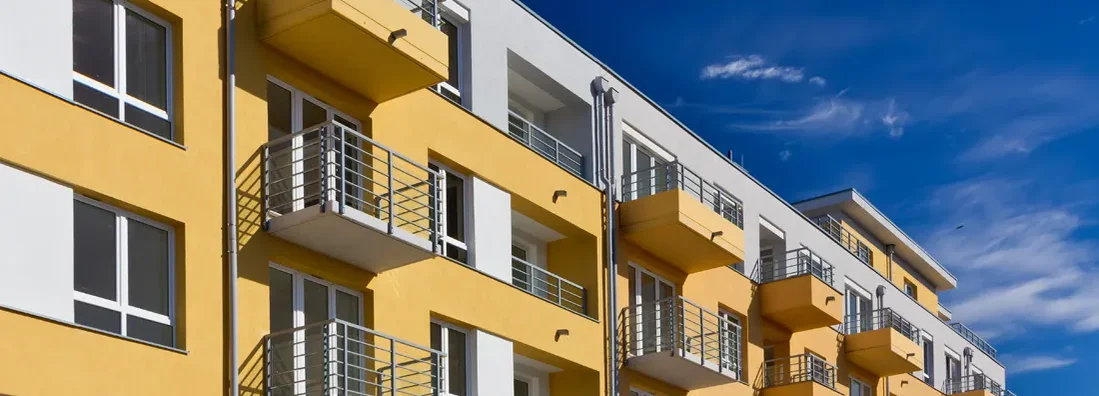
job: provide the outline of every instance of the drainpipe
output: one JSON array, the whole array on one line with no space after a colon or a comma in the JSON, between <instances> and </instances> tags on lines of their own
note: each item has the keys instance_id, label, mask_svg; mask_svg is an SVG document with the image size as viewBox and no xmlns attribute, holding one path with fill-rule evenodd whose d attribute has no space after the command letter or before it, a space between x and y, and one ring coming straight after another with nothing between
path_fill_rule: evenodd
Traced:
<instances>
[{"instance_id":1,"label":"drainpipe","mask_svg":"<svg viewBox=\"0 0 1099 396\"><path fill-rule=\"evenodd\" d=\"M606 311L609 338L608 375L608 385L612 396L618 396L618 354L617 305L616 300L617 290L617 274L615 258L614 227L614 191L613 187L614 175L612 167L613 161L612 141L613 131L613 124L608 124L608 100L612 102L617 99L617 94L610 94L608 80L600 76L594 79L591 84L595 124L595 136L598 160L595 167L595 173L603 188L605 197L606 228L604 239L604 257L607 264Z\"/></svg>"},{"instance_id":2,"label":"drainpipe","mask_svg":"<svg viewBox=\"0 0 1099 396\"><path fill-rule=\"evenodd\" d=\"M893 267L895 251L896 246L893 244L886 245L887 261L887 272L888 280L892 283L894 282L893 277Z\"/></svg>"},{"instance_id":3,"label":"drainpipe","mask_svg":"<svg viewBox=\"0 0 1099 396\"><path fill-rule=\"evenodd\" d=\"M228 278L228 290L230 302L229 313L229 360L230 396L239 396L237 321L237 290L238 264L237 259L238 253L236 204L237 200L236 186L235 131L235 47L234 39L235 0L225 0L225 7L225 77L225 83L226 173L226 209L227 221L226 226Z\"/></svg>"}]
</instances>

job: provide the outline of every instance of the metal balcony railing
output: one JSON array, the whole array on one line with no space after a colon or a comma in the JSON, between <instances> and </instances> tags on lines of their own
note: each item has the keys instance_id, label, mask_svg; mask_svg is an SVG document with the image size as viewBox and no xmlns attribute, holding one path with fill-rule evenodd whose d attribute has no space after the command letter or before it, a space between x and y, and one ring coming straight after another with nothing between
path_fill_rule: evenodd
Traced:
<instances>
[{"instance_id":1,"label":"metal balcony railing","mask_svg":"<svg viewBox=\"0 0 1099 396\"><path fill-rule=\"evenodd\" d=\"M845 333L849 335L858 333L890 328L894 329L902 335L920 345L920 330L910 322L894 311L890 308L883 308L861 314L847 315L844 322Z\"/></svg>"},{"instance_id":2,"label":"metal balcony railing","mask_svg":"<svg viewBox=\"0 0 1099 396\"><path fill-rule=\"evenodd\" d=\"M341 215L350 208L385 222L390 235L398 228L427 240L437 247L440 224L442 180L439 174L353 130L336 122L328 122L267 142L263 148L263 211L268 219L327 202L337 202Z\"/></svg>"},{"instance_id":3,"label":"metal balcony railing","mask_svg":"<svg viewBox=\"0 0 1099 396\"><path fill-rule=\"evenodd\" d=\"M553 136L547 133L519 115L509 110L508 123L509 136L524 144L546 158L554 162L566 170L578 176L583 177L584 158L582 154L566 145Z\"/></svg>"},{"instance_id":4,"label":"metal balcony railing","mask_svg":"<svg viewBox=\"0 0 1099 396\"><path fill-rule=\"evenodd\" d=\"M512 257L512 284L517 287L527 292L564 308L582 315L586 315L586 289L579 285L521 259Z\"/></svg>"},{"instance_id":5,"label":"metal balcony railing","mask_svg":"<svg viewBox=\"0 0 1099 396\"><path fill-rule=\"evenodd\" d=\"M982 374L974 374L944 381L943 390L946 395L950 395L979 390L985 390L997 396L1014 396L1014 393L1005 389L1002 385L994 381L990 378Z\"/></svg>"},{"instance_id":6,"label":"metal balcony railing","mask_svg":"<svg viewBox=\"0 0 1099 396\"><path fill-rule=\"evenodd\" d=\"M400 4L422 18L426 22L437 28L441 21L439 15L438 4L442 1L436 0L395 0Z\"/></svg>"},{"instance_id":7,"label":"metal balcony railing","mask_svg":"<svg viewBox=\"0 0 1099 396\"><path fill-rule=\"evenodd\" d=\"M812 381L835 390L836 372L836 367L820 357L807 353L799 355L768 360L763 363L763 387L767 388L794 384L802 382Z\"/></svg>"},{"instance_id":8,"label":"metal balcony railing","mask_svg":"<svg viewBox=\"0 0 1099 396\"><path fill-rule=\"evenodd\" d=\"M872 265L873 261L873 253L867 245L852 235L847 229L843 228L840 222L829 215L824 215L816 218L814 222L831 238L843 247L855 255L859 260L868 265Z\"/></svg>"},{"instance_id":9,"label":"metal balcony railing","mask_svg":"<svg viewBox=\"0 0 1099 396\"><path fill-rule=\"evenodd\" d=\"M833 285L834 267L818 255L807 248L799 248L786 253L786 259L778 262L770 261L764 261L757 267L759 272L758 282L762 284L805 275L811 275L830 285Z\"/></svg>"},{"instance_id":10,"label":"metal balcony railing","mask_svg":"<svg viewBox=\"0 0 1099 396\"><path fill-rule=\"evenodd\" d=\"M264 338L265 394L269 396L326 395L383 396L416 396L439 395L446 387L446 354L339 320L333 319L301 327L273 333Z\"/></svg>"},{"instance_id":11,"label":"metal balcony railing","mask_svg":"<svg viewBox=\"0 0 1099 396\"><path fill-rule=\"evenodd\" d=\"M682 297L669 297L660 300L633 305L627 308L625 322L631 332L625 348L629 356L640 356L652 353L670 352L677 356L696 360L700 365L711 365L733 373L738 380L741 375L741 351L742 331L740 325L700 306Z\"/></svg>"},{"instance_id":12,"label":"metal balcony railing","mask_svg":"<svg viewBox=\"0 0 1099 396\"><path fill-rule=\"evenodd\" d=\"M959 322L950 323L950 327L956 332L972 344L979 349L983 351L993 359L997 359L997 350L982 338L963 324Z\"/></svg>"},{"instance_id":13,"label":"metal balcony railing","mask_svg":"<svg viewBox=\"0 0 1099 396\"><path fill-rule=\"evenodd\" d=\"M678 189L686 192L737 226L743 229L743 206L740 200L715 183L703 179L695 173L678 162L672 162L657 165L653 167L622 175L622 198L624 202L634 200L666 191Z\"/></svg>"}]
</instances>

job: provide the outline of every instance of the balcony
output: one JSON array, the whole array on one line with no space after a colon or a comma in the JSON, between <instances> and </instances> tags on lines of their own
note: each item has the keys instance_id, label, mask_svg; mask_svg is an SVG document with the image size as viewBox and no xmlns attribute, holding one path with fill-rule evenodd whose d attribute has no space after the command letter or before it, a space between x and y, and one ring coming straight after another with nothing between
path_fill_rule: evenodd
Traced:
<instances>
[{"instance_id":1,"label":"balcony","mask_svg":"<svg viewBox=\"0 0 1099 396\"><path fill-rule=\"evenodd\" d=\"M850 315L845 318L845 348L847 358L852 362L871 372L880 376L896 375L921 370L923 365L919 334L920 330L891 309L885 308L862 314Z\"/></svg>"},{"instance_id":2,"label":"balcony","mask_svg":"<svg viewBox=\"0 0 1099 396\"><path fill-rule=\"evenodd\" d=\"M444 391L447 356L441 352L382 334L370 329L334 319L301 327L273 333L264 338L265 396L286 396L336 394L375 396L387 395L432 396Z\"/></svg>"},{"instance_id":3,"label":"balcony","mask_svg":"<svg viewBox=\"0 0 1099 396\"><path fill-rule=\"evenodd\" d=\"M974 374L954 379L949 379L944 382L944 394L949 395L972 396L1015 396L1013 392L1007 390L1000 384L982 374Z\"/></svg>"},{"instance_id":4,"label":"balcony","mask_svg":"<svg viewBox=\"0 0 1099 396\"><path fill-rule=\"evenodd\" d=\"M841 324L843 320L842 294L833 287L833 266L806 247L787 252L785 261L762 263L757 267L763 316L795 332Z\"/></svg>"},{"instance_id":5,"label":"balcony","mask_svg":"<svg viewBox=\"0 0 1099 396\"><path fill-rule=\"evenodd\" d=\"M399 3L392 0L262 0L259 6L259 27L261 41L375 102L379 103L446 80L448 75L449 54L447 36L437 29L438 13L435 0L421 0L422 5Z\"/></svg>"},{"instance_id":6,"label":"balcony","mask_svg":"<svg viewBox=\"0 0 1099 396\"><path fill-rule=\"evenodd\" d=\"M620 227L625 238L686 273L694 273L744 261L744 243L742 203L719 186L703 179L676 161L623 175L620 211Z\"/></svg>"},{"instance_id":7,"label":"balcony","mask_svg":"<svg viewBox=\"0 0 1099 396\"><path fill-rule=\"evenodd\" d=\"M897 396L942 396L942 392L937 389L931 384L927 382L919 375L903 374L889 377L888 378L890 385L890 394Z\"/></svg>"},{"instance_id":8,"label":"balcony","mask_svg":"<svg viewBox=\"0 0 1099 396\"><path fill-rule=\"evenodd\" d=\"M828 214L817 218L814 221L822 231L843 247L849 251L865 264L873 266L873 254L868 245L859 240L838 221Z\"/></svg>"},{"instance_id":9,"label":"balcony","mask_svg":"<svg viewBox=\"0 0 1099 396\"><path fill-rule=\"evenodd\" d=\"M997 350L993 347L981 337L967 327L963 324L958 322L950 323L950 327L956 332L977 348L985 353L994 360L997 358Z\"/></svg>"},{"instance_id":10,"label":"balcony","mask_svg":"<svg viewBox=\"0 0 1099 396\"><path fill-rule=\"evenodd\" d=\"M512 257L512 285L522 290L568 310L586 316L586 289L581 286L519 258Z\"/></svg>"},{"instance_id":11,"label":"balcony","mask_svg":"<svg viewBox=\"0 0 1099 396\"><path fill-rule=\"evenodd\" d=\"M564 169L583 179L584 165L584 157L580 152L571 148L522 117L513 111L509 111L508 122L508 134L513 138Z\"/></svg>"},{"instance_id":12,"label":"balcony","mask_svg":"<svg viewBox=\"0 0 1099 396\"><path fill-rule=\"evenodd\" d=\"M762 378L762 396L819 396L824 395L833 396L841 394L835 389L836 373L836 367L830 363L816 356L809 354L793 356L769 360L763 363Z\"/></svg>"},{"instance_id":13,"label":"balcony","mask_svg":"<svg viewBox=\"0 0 1099 396\"><path fill-rule=\"evenodd\" d=\"M671 297L651 302L631 306L625 311L624 330L629 333L623 345L627 353L626 365L633 370L686 390L692 390L736 382L741 378L741 329L739 325L720 316L681 297Z\"/></svg>"},{"instance_id":14,"label":"balcony","mask_svg":"<svg viewBox=\"0 0 1099 396\"><path fill-rule=\"evenodd\" d=\"M437 250L439 234L438 207L442 186L436 173L358 133L337 123L329 122L269 142L263 146L263 209L266 230L276 236L375 273L431 258Z\"/></svg>"}]
</instances>

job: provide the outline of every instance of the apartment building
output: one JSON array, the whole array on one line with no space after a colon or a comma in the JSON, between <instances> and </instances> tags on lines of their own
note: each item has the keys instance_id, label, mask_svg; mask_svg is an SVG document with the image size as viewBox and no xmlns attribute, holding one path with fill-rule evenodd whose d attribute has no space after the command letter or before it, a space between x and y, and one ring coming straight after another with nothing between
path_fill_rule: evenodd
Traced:
<instances>
[{"instance_id":1,"label":"apartment building","mask_svg":"<svg viewBox=\"0 0 1099 396\"><path fill-rule=\"evenodd\" d=\"M940 307L937 293L957 287L954 277L853 189L790 205L774 194L644 95L520 3L509 0L243 0L225 4L181 0L6 0L0 19L0 115L11 121L0 136L0 198L9 210L0 212L0 325L9 340L0 344L0 394L501 395L869 395L1006 394L1004 369L991 347Z\"/></svg>"}]
</instances>

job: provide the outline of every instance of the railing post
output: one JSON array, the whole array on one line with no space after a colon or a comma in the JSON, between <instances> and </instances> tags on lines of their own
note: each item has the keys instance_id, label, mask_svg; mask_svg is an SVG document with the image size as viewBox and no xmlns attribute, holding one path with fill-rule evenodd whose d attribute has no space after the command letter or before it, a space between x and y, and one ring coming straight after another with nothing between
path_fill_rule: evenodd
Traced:
<instances>
[{"instance_id":1,"label":"railing post","mask_svg":"<svg viewBox=\"0 0 1099 396\"><path fill-rule=\"evenodd\" d=\"M348 384L348 380L351 374L350 371L350 367L348 357L348 339L350 336L350 330L346 325L344 328L342 341L343 347L343 358L342 362L343 374L343 384L342 388L343 394L347 394L349 389Z\"/></svg>"},{"instance_id":2,"label":"railing post","mask_svg":"<svg viewBox=\"0 0 1099 396\"><path fill-rule=\"evenodd\" d=\"M339 203L339 210L340 214L345 213L347 186L350 178L347 175L346 164L348 153L348 146L346 138L345 128L341 126L339 127L340 135L339 141L340 147L340 156L337 166L342 183L338 183Z\"/></svg>"},{"instance_id":3,"label":"railing post","mask_svg":"<svg viewBox=\"0 0 1099 396\"><path fill-rule=\"evenodd\" d=\"M326 173L327 163L327 155L325 134L325 128L321 126L318 132L318 146L317 148L319 152L318 159L320 162L319 170L320 174L320 190L317 198L320 204L320 209L323 213L326 205L327 185L327 177ZM309 199L304 197L305 193L304 189L306 182L303 178L303 206ZM305 164L305 157L307 154L303 148L302 153L302 157L303 169Z\"/></svg>"},{"instance_id":4,"label":"railing post","mask_svg":"<svg viewBox=\"0 0 1099 396\"><path fill-rule=\"evenodd\" d=\"M395 194L393 190L393 155L392 151L386 150L387 154L387 174L388 216L388 233L392 235L394 232L394 221L395 215L393 211Z\"/></svg>"},{"instance_id":5,"label":"railing post","mask_svg":"<svg viewBox=\"0 0 1099 396\"><path fill-rule=\"evenodd\" d=\"M331 374L329 371L331 366L331 359L332 355L330 351L329 339L331 336L331 326L336 323L333 322L323 326L323 335L322 350L323 355L322 386L327 389L331 386L332 382Z\"/></svg>"},{"instance_id":6,"label":"railing post","mask_svg":"<svg viewBox=\"0 0 1099 396\"><path fill-rule=\"evenodd\" d=\"M439 12L438 8L439 6L440 0L429 0L432 4L432 25L436 28L440 26Z\"/></svg>"},{"instance_id":7,"label":"railing post","mask_svg":"<svg viewBox=\"0 0 1099 396\"><path fill-rule=\"evenodd\" d=\"M263 359L264 365L264 394L267 396L272 396L271 383L271 337L269 336L264 338L264 355Z\"/></svg>"},{"instance_id":8,"label":"railing post","mask_svg":"<svg viewBox=\"0 0 1099 396\"><path fill-rule=\"evenodd\" d=\"M706 353L705 352L706 347L705 338L705 319L703 310L700 306L698 314L699 326L699 354L700 364L704 366Z\"/></svg>"},{"instance_id":9,"label":"railing post","mask_svg":"<svg viewBox=\"0 0 1099 396\"><path fill-rule=\"evenodd\" d=\"M556 277L555 276L557 291L557 305L561 307L563 307L562 302L563 292L561 284L562 284L561 279Z\"/></svg>"},{"instance_id":10,"label":"railing post","mask_svg":"<svg viewBox=\"0 0 1099 396\"><path fill-rule=\"evenodd\" d=\"M261 213L263 217L263 221L266 222L268 214L270 191L270 178L269 169L270 167L268 163L270 160L270 144L264 144L263 149L263 159L261 165L261 171L263 175L263 195L261 200Z\"/></svg>"},{"instance_id":11,"label":"railing post","mask_svg":"<svg viewBox=\"0 0 1099 396\"><path fill-rule=\"evenodd\" d=\"M391 376L390 385L390 395L395 396L397 395L396 390L396 385L397 375L396 370L398 366L396 359L396 339L390 338L391 347L390 350L390 372Z\"/></svg>"},{"instance_id":12,"label":"railing post","mask_svg":"<svg viewBox=\"0 0 1099 396\"><path fill-rule=\"evenodd\" d=\"M718 320L719 351L718 355L719 359L718 363L719 371L723 371L725 367L724 366L726 359L726 355L728 347L726 344L726 334L725 324L722 318L719 315Z\"/></svg>"}]
</instances>

